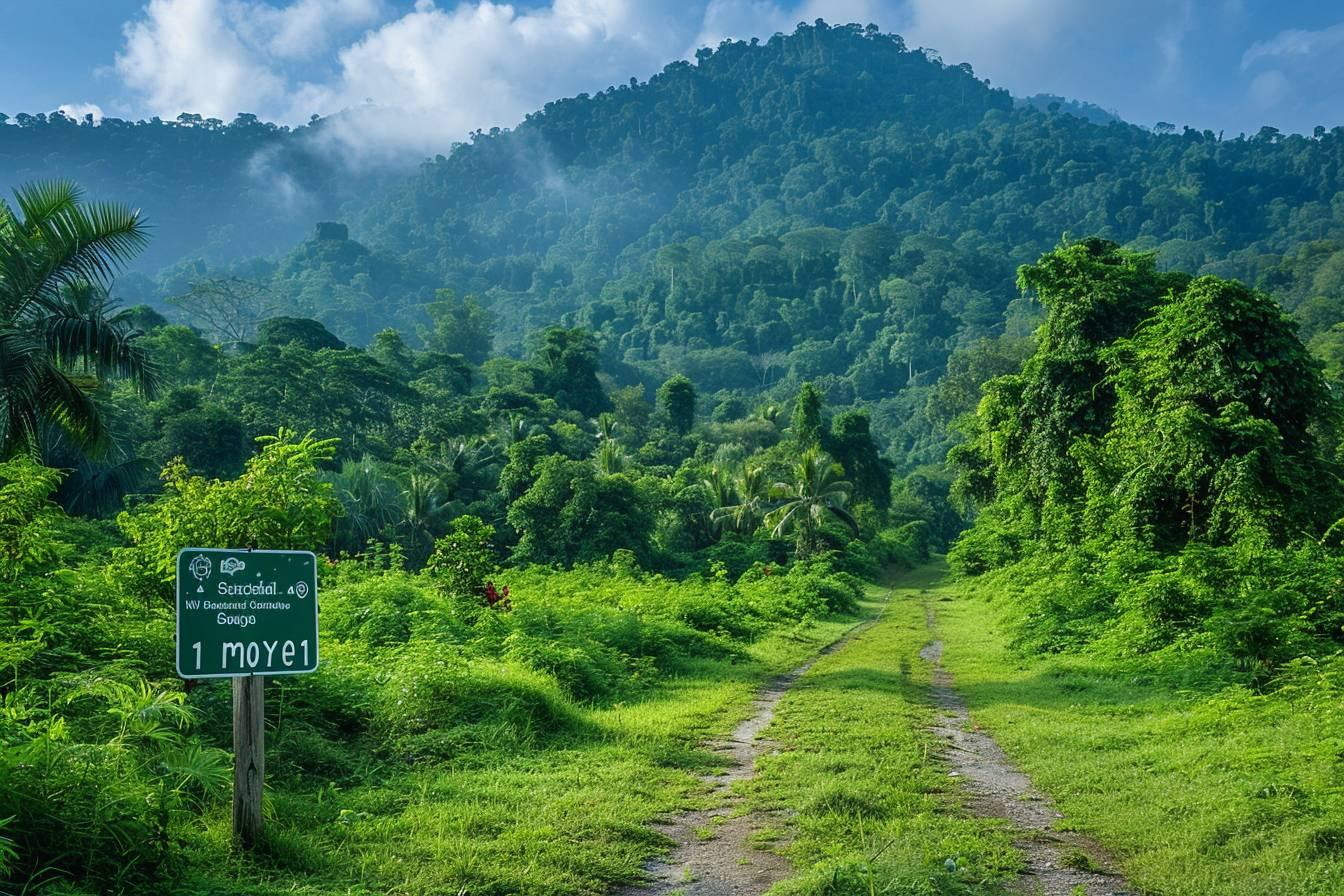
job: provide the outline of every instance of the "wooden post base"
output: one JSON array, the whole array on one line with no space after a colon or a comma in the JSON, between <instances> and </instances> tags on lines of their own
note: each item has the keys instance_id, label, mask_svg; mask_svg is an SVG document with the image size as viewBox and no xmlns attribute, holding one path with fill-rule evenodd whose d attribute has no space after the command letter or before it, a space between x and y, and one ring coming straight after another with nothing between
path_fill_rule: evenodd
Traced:
<instances>
[{"instance_id":1,"label":"wooden post base","mask_svg":"<svg viewBox=\"0 0 1344 896\"><path fill-rule=\"evenodd\" d=\"M262 835L262 797L264 778L264 676L233 677L233 734L235 761L232 814L233 824L233 840L236 848L251 850L260 843Z\"/></svg>"}]
</instances>

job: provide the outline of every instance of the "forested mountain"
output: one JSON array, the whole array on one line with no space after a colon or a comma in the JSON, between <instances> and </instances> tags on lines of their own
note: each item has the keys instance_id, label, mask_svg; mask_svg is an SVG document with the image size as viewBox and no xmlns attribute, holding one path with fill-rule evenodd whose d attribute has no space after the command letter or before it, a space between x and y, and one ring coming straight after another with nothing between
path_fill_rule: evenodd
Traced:
<instances>
[{"instance_id":1,"label":"forested mountain","mask_svg":"<svg viewBox=\"0 0 1344 896\"><path fill-rule=\"evenodd\" d=\"M501 321L506 343L561 316L599 332L609 371L654 382L682 370L707 393L783 395L814 379L834 405L865 401L903 460L937 462L947 446L924 407L953 353L998 334L1026 335L1034 324L1031 308L1019 306L1004 319L1014 297L1013 272L1069 235L1091 234L1158 253L1161 266L1279 284L1335 255L1344 222L1344 129L1287 137L1269 129L1233 140L1205 131L1095 123L1056 103L1014 103L1007 93L873 29L816 25L763 43L733 43L670 67L649 82L550 104L513 131L481 135L366 210L355 231L376 245L395 248L460 291L479 292ZM1309 338L1340 319L1341 282L1309 273ZM932 411L944 422L970 405ZM1297 247L1317 240L1306 261Z\"/></svg>"},{"instance_id":2,"label":"forested mountain","mask_svg":"<svg viewBox=\"0 0 1344 896\"><path fill-rule=\"evenodd\" d=\"M63 178L74 179L95 196L114 197L144 211L155 238L131 270L152 273L186 259L202 259L214 264L226 264L253 256L275 254L303 238L315 220L336 215L346 199L363 194L386 173L354 170L329 151L323 137L332 120L316 120L304 127L292 128L261 121L254 115L242 112L230 123L185 112L175 120L126 121L114 118L75 120L59 113L0 115L0 183L6 195L22 183Z\"/></svg>"},{"instance_id":3,"label":"forested mountain","mask_svg":"<svg viewBox=\"0 0 1344 896\"><path fill-rule=\"evenodd\" d=\"M366 344L386 325L414 334L437 287L472 296L492 315L497 346L520 355L527 334L560 321L596 332L604 369L619 384L654 385L682 371L709 397L702 410L784 399L812 379L836 407L864 401L903 464L937 463L948 445L944 424L974 403L974 389L942 405L933 385L949 368L1010 367L1022 359L1038 311L1014 299L1013 272L1069 235L1093 235L1158 253L1159 266L1236 277L1279 293L1322 352L1344 339L1328 332L1344 314L1344 128L1285 136L1269 128L1238 138L1162 125L1151 131L1111 119L1094 106L1045 96L1016 101L962 65L950 65L877 29L817 23L763 42L731 42L669 66L654 78L550 103L512 130L480 132L379 191L320 151L322 121L290 133L242 116L232 125L196 120L80 127L58 118L0 129L0 155L10 159L1 181L59 166L97 194L108 191L141 205L167 238L154 240L154 263L177 261L152 288L141 282L119 291L122 300L164 299L223 273L255 283L265 312L316 317L352 344ZM276 181L257 176L266 165L306 203L305 216L272 214ZM291 248L323 216L345 220L352 240L339 227ZM203 204L220 210L179 229L175 215Z\"/></svg>"},{"instance_id":4,"label":"forested mountain","mask_svg":"<svg viewBox=\"0 0 1344 896\"><path fill-rule=\"evenodd\" d=\"M176 122L76 124L60 116L26 116L0 131L0 182L59 170L76 177L94 195L115 195L141 207L154 229L149 268L162 268L156 283L123 279L117 299L161 302L204 285L213 301L243 303L222 327L197 298L169 313L219 341L249 340L259 320L273 313L316 318L349 344L366 345L385 327L396 327L415 345L437 288L472 296L491 320L496 347L521 356L527 334L559 322L595 332L604 371L617 384L652 388L676 372L688 375L704 397L702 414L730 416L743 406L788 401L803 381L815 381L833 407L863 404L902 467L939 462L950 442L946 425L976 401L978 376L1010 371L1024 358L1040 310L1016 297L1012 274L1069 235L1093 235L1158 253L1159 266L1236 277L1270 290L1295 314L1318 354L1344 356L1344 239L1344 128L1286 137L1268 128L1249 138L1127 125L1086 104L1045 96L1020 99L875 29L817 23L763 42L730 42L649 79L548 104L512 130L478 133L404 177L358 173L335 160L320 121L291 131L242 115L230 125L185 114ZM962 380L936 387L950 369Z\"/></svg>"}]
</instances>

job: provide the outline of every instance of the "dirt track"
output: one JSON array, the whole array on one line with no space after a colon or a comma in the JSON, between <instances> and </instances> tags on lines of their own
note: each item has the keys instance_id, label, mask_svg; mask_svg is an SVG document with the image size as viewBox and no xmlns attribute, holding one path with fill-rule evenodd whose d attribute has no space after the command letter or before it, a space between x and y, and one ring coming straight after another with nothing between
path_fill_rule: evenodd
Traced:
<instances>
[{"instance_id":1,"label":"dirt track","mask_svg":"<svg viewBox=\"0 0 1344 896\"><path fill-rule=\"evenodd\" d=\"M769 820L754 814L734 814L742 799L731 791L734 783L752 778L757 757L774 747L759 736L773 718L776 706L791 686L821 657L833 653L876 622L876 617L856 626L800 667L773 680L756 695L750 716L735 729L727 740L711 742L708 746L725 759L725 771L702 779L712 787L713 808L686 812L666 824L655 825L655 829L669 837L676 845L666 857L646 863L647 882L617 891L624 896L680 894L687 896L744 896L760 894L792 873L790 862L775 853L753 847L749 838Z\"/></svg>"},{"instance_id":2,"label":"dirt track","mask_svg":"<svg viewBox=\"0 0 1344 896\"><path fill-rule=\"evenodd\" d=\"M1027 869L1010 889L1031 896L1138 896L1121 877L1107 870L1108 859L1098 846L1075 834L1055 830L1061 816L1049 798L1035 789L1028 777L1016 768L995 741L972 724L965 703L955 689L951 674L942 667L942 642L936 638L936 620L931 606L926 604L926 619L932 640L919 656L933 665L931 697L941 714L931 730L947 744L942 754L950 777L959 779L967 810L982 817L1003 819L1022 834L1014 843L1023 853ZM778 854L752 846L751 835L769 824L770 819L737 811L742 803L732 786L753 776L757 758L774 747L760 736L773 719L775 708L787 691L819 658L836 651L874 623L874 619L856 626L800 667L771 681L755 698L750 715L724 740L707 744L725 760L723 772L702 778L709 789L711 808L689 811L654 827L676 844L667 856L646 863L647 881L618 890L621 896L758 896L792 872L789 862Z\"/></svg>"},{"instance_id":3,"label":"dirt track","mask_svg":"<svg viewBox=\"0 0 1344 896\"><path fill-rule=\"evenodd\" d=\"M931 606L926 605L926 620L933 640L919 655L933 665L933 701L941 712L933 731L947 743L943 755L950 768L949 776L959 778L967 798L966 807L979 816L1003 818L1024 835L1014 842L1024 856L1027 868L1012 890L1034 896L1069 896L1082 892L1090 896L1137 896L1120 877L1106 871L1107 858L1096 845L1074 834L1057 831L1055 825L1062 816L1048 797L1035 789L1030 779L1015 767L996 742L971 722L966 704L954 688L952 675L941 666L943 643L936 639L936 619Z\"/></svg>"}]
</instances>

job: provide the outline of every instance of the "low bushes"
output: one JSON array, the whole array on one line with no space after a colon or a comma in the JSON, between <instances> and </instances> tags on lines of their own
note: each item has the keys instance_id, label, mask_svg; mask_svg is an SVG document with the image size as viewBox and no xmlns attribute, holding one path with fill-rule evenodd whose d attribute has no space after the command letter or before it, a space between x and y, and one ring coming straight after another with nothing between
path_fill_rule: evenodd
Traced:
<instances>
[{"instance_id":1,"label":"low bushes","mask_svg":"<svg viewBox=\"0 0 1344 896\"><path fill-rule=\"evenodd\" d=\"M856 578L825 561L778 567L761 560L769 546L745 542L721 550L708 572L678 580L642 571L627 552L568 571L539 568L501 570L488 555L468 564L480 534L464 529L423 573L407 573L393 551L321 563L321 669L318 675L273 678L267 686L268 780L278 793L315 786L342 788L379 781L395 768L430 763L475 764L581 737L586 729L583 706L636 698L661 677L687 670L701 660L735 655L770 630L853 610L862 591ZM126 552L67 567L61 527L77 525L40 506L30 526L46 530L33 544L12 540L9 557L0 560L0 843L0 886L60 879L99 893L161 889L174 874L176 847L206 809L220 813L229 786L230 686L225 680L183 685L174 674L172 612L158 571L144 588L120 575ZM510 598L489 605L485 595L507 586Z\"/></svg>"},{"instance_id":2,"label":"low bushes","mask_svg":"<svg viewBox=\"0 0 1344 896\"><path fill-rule=\"evenodd\" d=\"M1039 555L990 574L1000 593L1008 596L1016 647L1031 653L1085 648L1121 658L1170 650L1207 652L1209 660L1259 680L1295 657L1328 655L1344 642L1344 558L1335 550L1308 541L1289 548L1248 541L1229 546L1190 545L1176 554L1163 554L1135 547L1091 553L1084 549L1058 557Z\"/></svg>"}]
</instances>

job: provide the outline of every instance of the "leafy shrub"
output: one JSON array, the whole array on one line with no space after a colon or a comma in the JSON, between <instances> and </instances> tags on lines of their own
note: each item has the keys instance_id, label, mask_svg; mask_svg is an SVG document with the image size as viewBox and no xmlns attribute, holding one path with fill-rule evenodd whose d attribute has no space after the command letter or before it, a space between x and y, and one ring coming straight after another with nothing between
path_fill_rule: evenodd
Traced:
<instances>
[{"instance_id":1,"label":"leafy shrub","mask_svg":"<svg viewBox=\"0 0 1344 896\"><path fill-rule=\"evenodd\" d=\"M743 593L745 602L757 615L773 624L793 623L834 613L854 612L863 593L861 582L851 574L833 569L827 562L797 563L782 573L770 567L757 567L742 577L738 587Z\"/></svg>"},{"instance_id":2,"label":"leafy shrub","mask_svg":"<svg viewBox=\"0 0 1344 896\"><path fill-rule=\"evenodd\" d=\"M569 697L576 700L588 700L606 695L618 687L626 670L622 655L610 648L592 642L578 643L572 641L539 637L523 631L514 631L505 638L503 654L505 659L551 676Z\"/></svg>"},{"instance_id":3,"label":"leafy shrub","mask_svg":"<svg viewBox=\"0 0 1344 896\"><path fill-rule=\"evenodd\" d=\"M410 639L418 619L433 612L437 602L431 591L417 578L401 573L390 573L326 590L321 596L321 622L331 634L341 639L357 641L372 647L384 647L405 642Z\"/></svg>"},{"instance_id":4,"label":"leafy shrub","mask_svg":"<svg viewBox=\"0 0 1344 896\"><path fill-rule=\"evenodd\" d=\"M179 693L164 691L132 678L123 681L105 674L52 680L41 695L31 686L6 693L0 724L0 781L0 817L14 819L7 831L11 882L28 883L60 877L89 882L101 890L134 891L170 874L171 832L181 816L225 795L232 762L223 751L202 747L188 732L194 719Z\"/></svg>"},{"instance_id":5,"label":"leafy shrub","mask_svg":"<svg viewBox=\"0 0 1344 896\"><path fill-rule=\"evenodd\" d=\"M273 549L308 549L326 542L341 505L332 495L332 486L318 477L318 464L330 460L335 452L335 440L300 439L282 429L277 436L263 437L261 452L248 460L244 474L233 480L209 480L192 475L180 458L170 462L161 473L166 493L149 505L118 515L117 522L132 546L118 549L114 573L137 596L172 602L177 553L183 546Z\"/></svg>"},{"instance_id":6,"label":"leafy shrub","mask_svg":"<svg viewBox=\"0 0 1344 896\"><path fill-rule=\"evenodd\" d=\"M851 574L864 578L876 578L882 572L882 565L878 562L868 544L860 540L854 540L846 544L842 551L832 555L832 562L840 569Z\"/></svg>"},{"instance_id":7,"label":"leafy shrub","mask_svg":"<svg viewBox=\"0 0 1344 896\"><path fill-rule=\"evenodd\" d=\"M857 540L850 541L838 559L838 565L851 574L866 578L876 578L889 569L910 569L930 559L934 540L928 521L915 520L894 528L880 530L869 541Z\"/></svg>"},{"instance_id":8,"label":"leafy shrub","mask_svg":"<svg viewBox=\"0 0 1344 896\"><path fill-rule=\"evenodd\" d=\"M750 639L760 632L761 620L742 604L738 590L722 580L695 577L680 581L640 572L637 566L609 562L577 567L569 572L517 570L513 579L517 610L525 613L536 602L554 608L557 614L588 631L600 626L604 641L629 656L645 656L670 663L689 655L719 656L730 650L724 638Z\"/></svg>"},{"instance_id":9,"label":"leafy shrub","mask_svg":"<svg viewBox=\"0 0 1344 896\"><path fill-rule=\"evenodd\" d=\"M493 542L496 536L495 529L475 516L465 515L453 520L449 533L436 540L434 550L424 570L436 584L448 594L467 597L480 597L487 581L498 569L498 560Z\"/></svg>"},{"instance_id":10,"label":"leafy shrub","mask_svg":"<svg viewBox=\"0 0 1344 896\"><path fill-rule=\"evenodd\" d=\"M698 567L707 568L721 563L730 582L735 582L749 569L755 564L768 562L771 558L771 552L768 544L757 539L744 539L734 535L729 535L700 553Z\"/></svg>"},{"instance_id":11,"label":"leafy shrub","mask_svg":"<svg viewBox=\"0 0 1344 896\"><path fill-rule=\"evenodd\" d=\"M383 655L357 643L344 643L333 640L321 644L320 674L275 678L268 681L267 690L280 692L275 699L267 699L268 714L283 703L285 718L306 722L325 736L337 740L352 740L368 730L374 707L381 698L379 682L384 670Z\"/></svg>"},{"instance_id":12,"label":"leafy shrub","mask_svg":"<svg viewBox=\"0 0 1344 896\"><path fill-rule=\"evenodd\" d=\"M1016 534L997 527L987 520L961 533L949 549L947 556L948 564L953 571L964 576L981 575L995 569L1005 568L1020 559L1022 555L1022 541Z\"/></svg>"},{"instance_id":13,"label":"leafy shrub","mask_svg":"<svg viewBox=\"0 0 1344 896\"><path fill-rule=\"evenodd\" d=\"M1310 542L1290 549L1250 541L1231 546L1190 545L1178 553L1164 554L1135 545L1080 547L1076 552L1056 557L1035 556L991 575L1009 597L1017 648L1029 651L1056 651L1087 647L1120 657L1166 650L1209 650L1259 679L1297 656L1326 654L1344 639L1344 559L1337 551Z\"/></svg>"}]
</instances>

